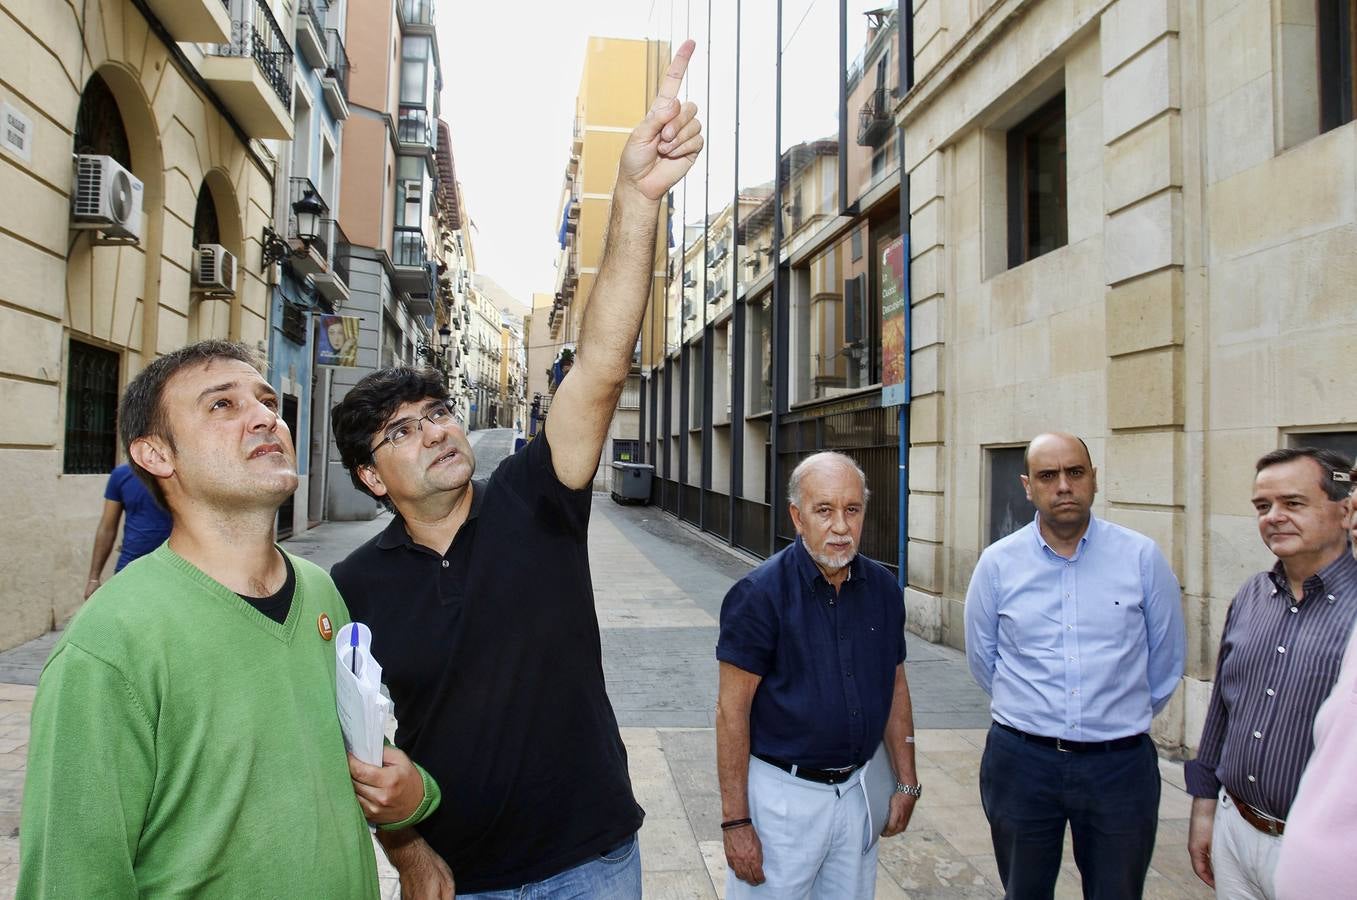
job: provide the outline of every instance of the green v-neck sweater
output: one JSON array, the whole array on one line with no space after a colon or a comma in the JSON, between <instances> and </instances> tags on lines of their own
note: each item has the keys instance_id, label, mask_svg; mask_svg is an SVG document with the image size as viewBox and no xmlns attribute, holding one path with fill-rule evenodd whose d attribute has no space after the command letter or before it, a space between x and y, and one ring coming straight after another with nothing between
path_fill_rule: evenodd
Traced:
<instances>
[{"instance_id":1,"label":"green v-neck sweater","mask_svg":"<svg viewBox=\"0 0 1357 900\"><path fill-rule=\"evenodd\" d=\"M124 569L96 593L69 625L43 671L34 700L20 836L19 898L169 897L198 898L378 898L378 882L370 834L353 792L335 706L335 650L317 626L324 613L335 633L349 621L348 610L325 571L291 555L297 588L287 620L278 625L164 545Z\"/></svg>"}]
</instances>

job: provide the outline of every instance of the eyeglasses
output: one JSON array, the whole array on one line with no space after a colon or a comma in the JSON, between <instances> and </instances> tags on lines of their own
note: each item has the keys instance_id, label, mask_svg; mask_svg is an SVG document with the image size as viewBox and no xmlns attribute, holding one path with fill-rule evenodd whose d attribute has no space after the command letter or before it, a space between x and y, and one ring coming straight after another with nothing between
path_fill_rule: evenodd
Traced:
<instances>
[{"instance_id":1,"label":"eyeglasses","mask_svg":"<svg viewBox=\"0 0 1357 900\"><path fill-rule=\"evenodd\" d=\"M449 427L454 421L452 412L446 405L440 403L430 408L420 417L402 420L392 425L386 432L383 440L373 447L370 452L373 456L386 443L398 448L409 443L414 436L422 431L424 420L441 427Z\"/></svg>"}]
</instances>

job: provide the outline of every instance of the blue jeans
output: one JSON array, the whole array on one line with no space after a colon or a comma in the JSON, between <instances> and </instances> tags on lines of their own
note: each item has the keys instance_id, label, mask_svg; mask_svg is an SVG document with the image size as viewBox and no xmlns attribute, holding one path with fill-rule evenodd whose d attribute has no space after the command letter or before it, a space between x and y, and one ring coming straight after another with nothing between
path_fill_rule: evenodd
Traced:
<instances>
[{"instance_id":1,"label":"blue jeans","mask_svg":"<svg viewBox=\"0 0 1357 900\"><path fill-rule=\"evenodd\" d=\"M638 836L634 835L614 849L543 880L517 888L468 894L458 893L459 900L637 900L641 897L642 881Z\"/></svg>"},{"instance_id":2,"label":"blue jeans","mask_svg":"<svg viewBox=\"0 0 1357 900\"><path fill-rule=\"evenodd\" d=\"M1154 848L1161 785L1154 745L1146 734L1131 748L1117 751L1072 753L1031 743L994 725L990 730L980 769L981 800L990 825L997 865L1008 899L1035 900L1052 897L1059 872L1066 822L1070 826L1075 860L1082 878L1083 896L1089 900L1130 900L1141 897Z\"/></svg>"}]
</instances>

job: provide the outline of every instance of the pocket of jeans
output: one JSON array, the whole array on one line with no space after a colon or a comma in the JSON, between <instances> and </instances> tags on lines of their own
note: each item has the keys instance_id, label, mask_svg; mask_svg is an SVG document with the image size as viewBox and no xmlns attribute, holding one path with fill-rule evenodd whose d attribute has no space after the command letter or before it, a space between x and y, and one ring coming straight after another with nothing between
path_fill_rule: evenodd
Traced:
<instances>
[{"instance_id":1,"label":"pocket of jeans","mask_svg":"<svg viewBox=\"0 0 1357 900\"><path fill-rule=\"evenodd\" d=\"M638 843L637 836L633 835L626 841L614 848L599 855L600 861L609 864L619 864L627 861L635 851Z\"/></svg>"}]
</instances>

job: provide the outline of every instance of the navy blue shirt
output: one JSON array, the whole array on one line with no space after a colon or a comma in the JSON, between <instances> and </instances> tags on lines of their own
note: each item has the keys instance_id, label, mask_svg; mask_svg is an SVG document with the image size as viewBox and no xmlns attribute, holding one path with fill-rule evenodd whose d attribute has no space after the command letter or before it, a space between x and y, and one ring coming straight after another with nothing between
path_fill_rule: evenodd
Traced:
<instances>
[{"instance_id":1,"label":"navy blue shirt","mask_svg":"<svg viewBox=\"0 0 1357 900\"><path fill-rule=\"evenodd\" d=\"M861 764L871 757L882 739L892 700L896 667L905 659L903 598L894 577L884 567L858 554L850 564L848 577L836 593L822 575L799 538L792 545L775 554L733 586L723 600L716 658L761 677L750 712L750 751L807 767L832 768Z\"/></svg>"},{"instance_id":2,"label":"navy blue shirt","mask_svg":"<svg viewBox=\"0 0 1357 900\"><path fill-rule=\"evenodd\" d=\"M120 503L124 509L122 550L116 563L115 572L119 571L134 560L153 551L168 538L173 524L169 513L159 506L149 491L135 474L127 463L117 466L109 476L104 495L105 499Z\"/></svg>"}]
</instances>

